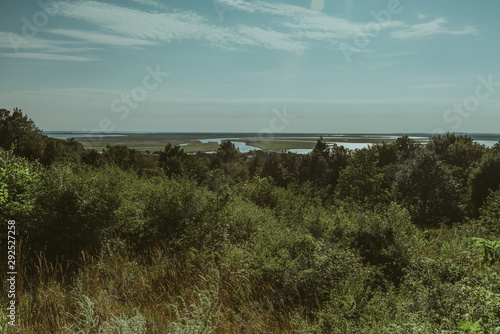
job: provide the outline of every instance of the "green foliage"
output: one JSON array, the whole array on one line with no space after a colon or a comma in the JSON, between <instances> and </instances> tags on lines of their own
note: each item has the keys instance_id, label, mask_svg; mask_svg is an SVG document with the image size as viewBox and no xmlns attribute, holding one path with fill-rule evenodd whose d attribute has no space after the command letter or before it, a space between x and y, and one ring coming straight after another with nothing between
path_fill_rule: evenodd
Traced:
<instances>
[{"instance_id":1,"label":"green foliage","mask_svg":"<svg viewBox=\"0 0 500 334\"><path fill-rule=\"evenodd\" d=\"M389 192L384 186L384 175L378 167L377 169L378 153L373 149L362 149L357 151L350 160L348 165L344 168L340 174L336 190L336 198L342 201L351 202L364 207L371 208L381 204L387 204L389 201Z\"/></svg>"},{"instance_id":2,"label":"green foliage","mask_svg":"<svg viewBox=\"0 0 500 334\"><path fill-rule=\"evenodd\" d=\"M214 323L216 320L219 304L218 296L219 292L219 286L215 284L212 291L199 291L195 292L196 300L196 304L192 304L188 306L183 298L179 298L181 306L171 305L175 312L179 322L172 322L168 324L169 333L189 334L204 333L214 333Z\"/></svg>"},{"instance_id":3,"label":"green foliage","mask_svg":"<svg viewBox=\"0 0 500 334\"><path fill-rule=\"evenodd\" d=\"M122 205L120 195L123 188L123 178L124 172L112 167L96 170L83 166L72 168L67 166L49 168L42 176L39 191L35 200L32 218L23 224L29 237L34 250L44 250L50 241L50 246L46 250L48 257L52 258L62 254L70 258L78 256L82 249L93 248L98 249L107 236L113 232L118 225L117 217L114 212Z\"/></svg>"},{"instance_id":4,"label":"green foliage","mask_svg":"<svg viewBox=\"0 0 500 334\"><path fill-rule=\"evenodd\" d=\"M235 145L229 140L222 140L220 145L216 152L215 157L212 163L213 168L221 168L225 164L237 162L241 158L241 154L238 149L236 149Z\"/></svg>"},{"instance_id":5,"label":"green foliage","mask_svg":"<svg viewBox=\"0 0 500 334\"><path fill-rule=\"evenodd\" d=\"M378 143L372 146L372 149L376 150L378 154L378 161L377 166L382 168L386 166L394 164L398 162L398 148L395 143L389 144L382 142L383 143Z\"/></svg>"},{"instance_id":6,"label":"green foliage","mask_svg":"<svg viewBox=\"0 0 500 334\"><path fill-rule=\"evenodd\" d=\"M108 146L103 153L82 150L76 142L41 139L41 151L36 150L34 125L17 110L15 116L3 109L0 127L17 123L13 149L0 149L0 215L3 220L15 219L20 242L18 293L19 331L29 333L70 331L84 333L231 333L235 332L276 333L380 333L481 331L491 333L500 331L500 273L498 263L500 245L499 238L500 190L495 149L487 150L467 137L451 135L433 137L427 149L404 135L391 144L380 144L353 152L335 145L331 147L321 138L310 155L267 153L241 154L230 141L223 142L215 155L188 155L178 146L167 145L158 158L121 146ZM480 217L461 223L469 199ZM0 289L8 290L5 271L0 271Z\"/></svg>"},{"instance_id":7,"label":"green foliage","mask_svg":"<svg viewBox=\"0 0 500 334\"><path fill-rule=\"evenodd\" d=\"M312 306L327 300L333 286L344 277L347 271L352 273L361 270L360 259L349 250L340 249L316 239L309 234L302 230L285 227L275 222L265 226L259 233L255 247L255 251L251 260L252 266L261 276L261 280L272 286L271 302L275 307L279 308L296 303Z\"/></svg>"},{"instance_id":8,"label":"green foliage","mask_svg":"<svg viewBox=\"0 0 500 334\"><path fill-rule=\"evenodd\" d=\"M414 222L420 226L437 226L443 222L459 221L462 217L463 209L460 204L458 185L454 180L449 170L438 160L436 155L428 151L421 151L414 159L408 160L406 164L401 165L400 169L396 176L396 180L393 189L393 195L397 202L408 210Z\"/></svg>"},{"instance_id":9,"label":"green foliage","mask_svg":"<svg viewBox=\"0 0 500 334\"><path fill-rule=\"evenodd\" d=\"M479 319L479 320L475 322L471 322L466 320L461 322L459 328L460 330L468 332L478 332L476 331L480 330L480 323L482 319Z\"/></svg>"},{"instance_id":10,"label":"green foliage","mask_svg":"<svg viewBox=\"0 0 500 334\"><path fill-rule=\"evenodd\" d=\"M412 257L412 252L415 247L415 242L420 237L418 232L411 222L407 211L392 203L388 208L386 212L381 213L359 212L352 210L346 211L343 209L338 210L335 215L334 224L331 224L325 234L332 242L342 244L350 248L358 250L365 263L379 267L384 273L384 278L392 282L397 283L402 279L403 272L409 264Z\"/></svg>"},{"instance_id":11,"label":"green foliage","mask_svg":"<svg viewBox=\"0 0 500 334\"><path fill-rule=\"evenodd\" d=\"M278 195L276 187L269 178L263 178L255 177L251 182L247 182L243 185L242 190L244 196L248 198L252 201L258 205L273 208L278 204Z\"/></svg>"},{"instance_id":12,"label":"green foliage","mask_svg":"<svg viewBox=\"0 0 500 334\"><path fill-rule=\"evenodd\" d=\"M183 161L186 159L187 155L184 151L180 146L172 146L170 143L166 146L164 151L160 151L159 160L159 166L165 170L165 174L170 177L174 175L180 175L183 171Z\"/></svg>"},{"instance_id":13,"label":"green foliage","mask_svg":"<svg viewBox=\"0 0 500 334\"><path fill-rule=\"evenodd\" d=\"M347 165L351 155L351 151L342 146L334 144L330 149L324 139L320 138L312 152L304 157L299 167L299 173L297 179L302 183L310 182L317 187L320 187L326 190L329 194L333 194L334 190L336 186L341 172Z\"/></svg>"},{"instance_id":14,"label":"green foliage","mask_svg":"<svg viewBox=\"0 0 500 334\"><path fill-rule=\"evenodd\" d=\"M84 153L83 145L72 139L65 140L50 138L45 135L34 123L31 119L24 115L20 109L15 108L12 113L8 110L4 109L0 109L0 148L7 150L13 149L14 154L32 160L38 160L44 165L49 165L55 162L59 162L68 160L78 162L80 161L80 156Z\"/></svg>"},{"instance_id":15,"label":"green foliage","mask_svg":"<svg viewBox=\"0 0 500 334\"><path fill-rule=\"evenodd\" d=\"M270 177L278 186L285 187L297 179L299 162L297 159L297 155L292 153L280 154L275 152L271 152L265 161L260 175L263 177Z\"/></svg>"},{"instance_id":16,"label":"green foliage","mask_svg":"<svg viewBox=\"0 0 500 334\"><path fill-rule=\"evenodd\" d=\"M102 154L102 158L109 163L117 166L124 170L132 170L140 173L144 170L148 170L156 168L156 163L153 158L135 149L131 149L124 145L113 146L107 145Z\"/></svg>"},{"instance_id":17,"label":"green foliage","mask_svg":"<svg viewBox=\"0 0 500 334\"><path fill-rule=\"evenodd\" d=\"M215 193L203 187L199 187L195 181L182 178L166 180L149 189L144 211L146 228L145 234L146 238L151 240L172 242L197 248L204 246L212 248L217 248L223 233L223 228L221 216L228 199L228 194L224 194L224 190L218 189L222 192Z\"/></svg>"},{"instance_id":18,"label":"green foliage","mask_svg":"<svg viewBox=\"0 0 500 334\"><path fill-rule=\"evenodd\" d=\"M500 241L496 240L491 241L481 238L474 238L472 239L476 241L477 246L481 247L483 257L483 261L484 263L488 263L491 265L495 264L499 259L500 261Z\"/></svg>"},{"instance_id":19,"label":"green foliage","mask_svg":"<svg viewBox=\"0 0 500 334\"><path fill-rule=\"evenodd\" d=\"M76 315L69 314L74 320L76 328L76 333L81 334L89 334L93 332L97 328L99 324L99 316L95 313L94 302L88 297L83 294L76 303L77 305Z\"/></svg>"},{"instance_id":20,"label":"green foliage","mask_svg":"<svg viewBox=\"0 0 500 334\"><path fill-rule=\"evenodd\" d=\"M498 190L488 196L485 204L479 211L480 213L479 222L482 227L488 230L488 232L493 233L500 234L500 190Z\"/></svg>"},{"instance_id":21,"label":"green foliage","mask_svg":"<svg viewBox=\"0 0 500 334\"><path fill-rule=\"evenodd\" d=\"M500 141L498 142L494 145L493 144L492 151L496 153L500 153Z\"/></svg>"},{"instance_id":22,"label":"green foliage","mask_svg":"<svg viewBox=\"0 0 500 334\"><path fill-rule=\"evenodd\" d=\"M414 157L418 152L421 148L421 146L419 142L410 138L406 135L398 137L394 143L397 149L400 162L404 162L406 160Z\"/></svg>"},{"instance_id":23,"label":"green foliage","mask_svg":"<svg viewBox=\"0 0 500 334\"><path fill-rule=\"evenodd\" d=\"M483 206L484 202L491 191L497 191L500 187L500 154L486 154L482 159L478 166L472 171L469 179L470 191L470 198L474 211L477 213L480 207Z\"/></svg>"},{"instance_id":24,"label":"green foliage","mask_svg":"<svg viewBox=\"0 0 500 334\"><path fill-rule=\"evenodd\" d=\"M33 211L35 197L39 188L42 169L39 164L30 162L25 158L16 157L11 151L6 151L0 148L0 218L4 222L12 219L22 221Z\"/></svg>"},{"instance_id":25,"label":"green foliage","mask_svg":"<svg viewBox=\"0 0 500 334\"><path fill-rule=\"evenodd\" d=\"M4 109L0 109L0 147L6 150L13 148L15 154L26 157L32 160L39 158L43 155L43 150L44 148L42 140L43 136L42 132L31 119L24 115L20 109L15 108L12 113L8 110Z\"/></svg>"},{"instance_id":26,"label":"green foliage","mask_svg":"<svg viewBox=\"0 0 500 334\"><path fill-rule=\"evenodd\" d=\"M209 178L210 172L209 167L210 161L206 154L202 153L198 153L194 155L190 155L185 159L183 163L183 167L187 174L193 179L197 180L198 184L203 184Z\"/></svg>"},{"instance_id":27,"label":"green foliage","mask_svg":"<svg viewBox=\"0 0 500 334\"><path fill-rule=\"evenodd\" d=\"M474 163L479 162L486 150L484 146L476 142L469 136L462 135L458 136L452 133L448 133L444 135L436 135L430 138L430 142L427 146L429 150L437 154L439 159L451 165L459 167L466 170Z\"/></svg>"}]
</instances>

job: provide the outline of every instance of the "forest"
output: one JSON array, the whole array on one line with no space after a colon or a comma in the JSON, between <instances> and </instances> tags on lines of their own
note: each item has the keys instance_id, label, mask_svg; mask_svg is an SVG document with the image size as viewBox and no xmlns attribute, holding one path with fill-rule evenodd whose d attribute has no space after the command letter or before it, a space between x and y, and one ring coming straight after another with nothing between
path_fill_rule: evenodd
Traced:
<instances>
[{"instance_id":1,"label":"forest","mask_svg":"<svg viewBox=\"0 0 500 334\"><path fill-rule=\"evenodd\" d=\"M259 151L241 154L229 140L222 142L215 154L186 154L180 146L166 145L164 150L152 154L121 146L108 146L101 152L85 148L75 139L64 140L47 137L23 111L0 109L0 209L2 258L7 259L6 235L9 221L15 220L17 280L16 290L17 326L8 326L7 307L0 309L0 333L455 333L500 333L500 142L490 148L476 142L469 136L450 133L432 136L425 145L402 135L391 143L380 143L353 151L337 145L329 146L321 137L308 155ZM6 263L0 269L2 291L10 290ZM5 292L0 296L1 305L9 305Z\"/></svg>"}]
</instances>

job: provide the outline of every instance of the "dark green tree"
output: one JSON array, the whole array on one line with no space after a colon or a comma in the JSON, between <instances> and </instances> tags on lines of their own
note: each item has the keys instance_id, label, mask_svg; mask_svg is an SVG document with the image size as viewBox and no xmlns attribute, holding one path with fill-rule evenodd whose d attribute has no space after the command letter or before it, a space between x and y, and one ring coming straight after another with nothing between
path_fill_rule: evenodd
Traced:
<instances>
[{"instance_id":1,"label":"dark green tree","mask_svg":"<svg viewBox=\"0 0 500 334\"><path fill-rule=\"evenodd\" d=\"M475 162L479 162L486 150L484 146L474 141L470 136L462 135L457 136L453 133L448 133L444 135L436 135L432 137L427 145L430 151L436 153L439 159L449 164L466 170Z\"/></svg>"},{"instance_id":2,"label":"dark green tree","mask_svg":"<svg viewBox=\"0 0 500 334\"><path fill-rule=\"evenodd\" d=\"M400 166L393 189L394 199L409 211L414 223L421 226L437 226L443 222L456 222L463 218L463 209L460 205L459 198L459 186L454 180L450 172L437 157L435 153L425 150L417 154L415 158L409 160L404 164Z\"/></svg>"},{"instance_id":3,"label":"dark green tree","mask_svg":"<svg viewBox=\"0 0 500 334\"><path fill-rule=\"evenodd\" d=\"M150 169L154 169L156 166L156 161L151 157L137 150L128 148L126 145L117 145L115 146L107 145L102 154L103 159L109 163L117 166L124 170L132 170L141 174L143 170Z\"/></svg>"},{"instance_id":4,"label":"dark green tree","mask_svg":"<svg viewBox=\"0 0 500 334\"><path fill-rule=\"evenodd\" d=\"M484 156L479 165L472 171L469 179L470 191L470 198L474 214L477 214L479 208L483 205L485 200L490 193L490 191L497 191L500 187L500 154L491 153Z\"/></svg>"},{"instance_id":5,"label":"dark green tree","mask_svg":"<svg viewBox=\"0 0 500 334\"><path fill-rule=\"evenodd\" d=\"M159 166L164 169L166 175L170 177L174 175L180 175L183 171L183 163L187 156L183 149L179 145L174 146L169 142L165 147L165 151L160 151L159 160Z\"/></svg>"},{"instance_id":6,"label":"dark green tree","mask_svg":"<svg viewBox=\"0 0 500 334\"><path fill-rule=\"evenodd\" d=\"M32 160L41 158L43 155L44 145L42 132L28 116L23 114L21 109L15 108L13 113L6 109L0 109L0 146L6 150L13 148L13 152L18 155L26 157Z\"/></svg>"},{"instance_id":7,"label":"dark green tree","mask_svg":"<svg viewBox=\"0 0 500 334\"><path fill-rule=\"evenodd\" d=\"M372 208L379 204L387 204L389 201L389 193L384 184L384 173L377 167L378 157L376 150L369 148L365 148L355 151L348 164L340 173L336 190L336 196L339 200L344 201L351 202L364 207Z\"/></svg>"},{"instance_id":8,"label":"dark green tree","mask_svg":"<svg viewBox=\"0 0 500 334\"><path fill-rule=\"evenodd\" d=\"M414 157L417 152L421 149L421 144L417 141L413 139L406 135L405 135L398 137L394 143L399 153L399 158L401 163L407 159Z\"/></svg>"}]
</instances>

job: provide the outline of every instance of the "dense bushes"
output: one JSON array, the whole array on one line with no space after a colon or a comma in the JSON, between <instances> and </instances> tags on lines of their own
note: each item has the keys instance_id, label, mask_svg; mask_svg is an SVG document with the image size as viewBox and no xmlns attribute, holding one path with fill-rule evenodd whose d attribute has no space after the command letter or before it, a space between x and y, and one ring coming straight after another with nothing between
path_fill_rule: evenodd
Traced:
<instances>
[{"instance_id":1,"label":"dense bushes","mask_svg":"<svg viewBox=\"0 0 500 334\"><path fill-rule=\"evenodd\" d=\"M28 237L35 250L45 250L51 259L56 255L74 258L84 249L97 248L117 229L118 224L115 212L121 206L120 195L122 188L122 182L120 176L125 173L115 168L103 169L96 171L83 166L79 167L59 166L47 170L43 175L34 205L33 213L30 220L25 222Z\"/></svg>"},{"instance_id":2,"label":"dense bushes","mask_svg":"<svg viewBox=\"0 0 500 334\"><path fill-rule=\"evenodd\" d=\"M253 153L245 157L229 142L223 142L216 154L185 155L181 148L168 145L157 159L123 146L107 147L102 154L92 150L79 154L79 145L55 141L44 146L40 157L19 157L20 151L0 149L0 215L4 229L7 219L15 219L20 245L18 287L21 332L85 331L89 333L129 331L153 333L199 331L218 333L268 332L347 333L372 332L380 333L457 331L474 325L484 332L500 331L500 263L484 260L484 247L500 239L500 202L498 154L477 144L470 139L448 134L431 138L431 143L424 147L407 137L352 152L320 140L310 155ZM6 272L2 269L0 287L6 290ZM21 117L26 126L34 125Z\"/></svg>"}]
</instances>

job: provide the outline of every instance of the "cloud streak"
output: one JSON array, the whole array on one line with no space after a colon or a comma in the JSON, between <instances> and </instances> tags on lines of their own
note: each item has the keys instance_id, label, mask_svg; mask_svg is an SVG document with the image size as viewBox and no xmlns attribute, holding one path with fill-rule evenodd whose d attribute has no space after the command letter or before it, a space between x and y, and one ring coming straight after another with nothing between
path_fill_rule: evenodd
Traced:
<instances>
[{"instance_id":1,"label":"cloud streak","mask_svg":"<svg viewBox=\"0 0 500 334\"><path fill-rule=\"evenodd\" d=\"M122 37L108 34L105 34L87 31L83 31L63 29L46 29L45 32L77 39L85 40L92 43L103 44L122 47L128 47L133 48L147 46L151 46L158 45L158 42L148 40L133 38Z\"/></svg>"},{"instance_id":2,"label":"cloud streak","mask_svg":"<svg viewBox=\"0 0 500 334\"><path fill-rule=\"evenodd\" d=\"M98 59L85 57L75 56L59 55L55 54L37 53L0 53L1 56L6 57L14 58L37 59L45 60L64 61L89 62L90 61L98 61Z\"/></svg>"},{"instance_id":3,"label":"cloud streak","mask_svg":"<svg viewBox=\"0 0 500 334\"><path fill-rule=\"evenodd\" d=\"M443 17L429 22L416 24L411 26L406 29L399 31L392 32L391 35L392 37L400 39L419 39L431 36L438 35L455 35L476 34L477 32L476 27L468 25L459 30L453 30L445 28L444 25L449 22Z\"/></svg>"},{"instance_id":4,"label":"cloud streak","mask_svg":"<svg viewBox=\"0 0 500 334\"><path fill-rule=\"evenodd\" d=\"M304 49L303 43L295 40L289 35L269 30L241 25L237 27L222 27L211 24L204 17L189 11L183 11L156 13L151 13L104 3L92 1L78 1L76 2L64 2L54 3L49 10L53 14L80 20L93 24L110 34L115 34L123 38L131 38L137 41L153 41L157 43L168 43L188 40L204 42L208 45L230 49L235 49L250 46L258 46L276 50L293 51ZM103 36L93 36L95 40L101 40ZM73 37L85 37L77 36L72 32Z\"/></svg>"}]
</instances>

